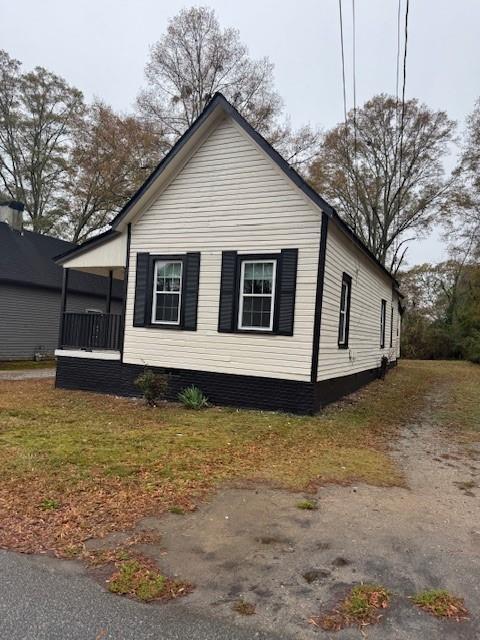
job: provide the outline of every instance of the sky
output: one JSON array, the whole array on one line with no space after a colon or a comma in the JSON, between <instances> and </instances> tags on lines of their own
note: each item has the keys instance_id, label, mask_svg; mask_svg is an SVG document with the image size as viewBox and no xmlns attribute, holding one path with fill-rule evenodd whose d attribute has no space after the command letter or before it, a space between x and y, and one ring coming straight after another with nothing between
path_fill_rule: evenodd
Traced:
<instances>
[{"instance_id":1,"label":"sky","mask_svg":"<svg viewBox=\"0 0 480 640\"><path fill-rule=\"evenodd\" d=\"M83 0L76 2L65 0L0 0L1 48L22 62L27 70L39 64L62 76L83 91L87 99L99 97L121 111L132 110L138 90L144 85L144 68L151 46L165 31L169 18L191 3L173 0ZM215 9L221 24L238 28L251 56L257 58L268 56L275 66L275 85L295 126L308 123L327 129L343 119L343 107L338 0L240 0L210 0L203 3ZM446 110L451 118L458 122L460 131L480 92L480 1L472 0L410 0L406 96L418 98L433 108ZM356 0L356 73L357 105L379 92L395 93L398 0ZM439 261L446 256L439 230L434 230L429 237L411 244L408 256L409 264ZM352 107L352 1L343 0L348 107ZM446 166L450 169L454 162L454 148Z\"/></svg>"}]
</instances>

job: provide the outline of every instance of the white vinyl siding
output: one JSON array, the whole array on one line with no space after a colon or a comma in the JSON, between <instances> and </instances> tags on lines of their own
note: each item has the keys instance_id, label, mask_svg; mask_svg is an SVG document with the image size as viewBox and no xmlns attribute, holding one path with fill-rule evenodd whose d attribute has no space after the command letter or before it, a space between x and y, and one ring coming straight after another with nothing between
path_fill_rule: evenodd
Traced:
<instances>
[{"instance_id":1,"label":"white vinyl siding","mask_svg":"<svg viewBox=\"0 0 480 640\"><path fill-rule=\"evenodd\" d=\"M398 321L398 294L392 294L392 280L385 274L347 238L335 224L330 223L327 238L325 272L319 352L318 381L348 375L379 366L382 355L386 355L391 361L398 355L400 335L393 334L393 346L390 350L388 340L384 349L380 349L380 321L381 299L387 300L387 309L393 299L394 317L394 326ZM348 342L348 349L338 349L339 313L343 271L352 276L350 311L350 326ZM391 314L387 313L385 335L389 337Z\"/></svg>"},{"instance_id":2,"label":"white vinyl siding","mask_svg":"<svg viewBox=\"0 0 480 640\"><path fill-rule=\"evenodd\" d=\"M169 185L132 225L124 356L125 362L187 369L310 381L317 267L320 236L321 214L239 127L229 119L223 119ZM245 254L277 254L282 248L298 248L298 263L294 331L294 336L279 336L246 332L237 334L217 333L222 251L235 250ZM197 331L183 332L132 326L136 256L137 252L178 255L188 251L201 251Z\"/></svg>"}]
</instances>

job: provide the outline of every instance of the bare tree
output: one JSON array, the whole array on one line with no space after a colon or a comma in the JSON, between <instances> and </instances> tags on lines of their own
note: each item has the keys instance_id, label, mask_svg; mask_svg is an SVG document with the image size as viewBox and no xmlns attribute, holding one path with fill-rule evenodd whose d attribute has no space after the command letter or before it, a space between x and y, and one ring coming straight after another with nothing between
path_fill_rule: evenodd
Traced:
<instances>
[{"instance_id":1,"label":"bare tree","mask_svg":"<svg viewBox=\"0 0 480 640\"><path fill-rule=\"evenodd\" d=\"M378 95L369 100L362 108L348 114L347 122L338 125L324 135L320 153L310 167L310 180L314 187L325 197L338 207L339 212L381 262L394 272L398 271L406 252L408 242L429 228L454 179L445 180L442 161L453 138L455 123L449 120L445 112L432 110L415 99L400 103L393 97Z\"/></svg>"},{"instance_id":2,"label":"bare tree","mask_svg":"<svg viewBox=\"0 0 480 640\"><path fill-rule=\"evenodd\" d=\"M240 40L238 30L231 28L222 29L213 10L206 7L193 7L183 10L170 20L166 33L151 48L149 61L146 67L147 88L141 92L138 98L139 109L146 118L154 122L171 144L193 123L212 96L217 92L223 93L257 130L271 142L298 168L311 159L313 149L318 147L319 135L308 126L294 132L289 122L282 122L283 103L273 85L273 65L266 57L255 61L249 57L247 48Z\"/></svg>"},{"instance_id":3,"label":"bare tree","mask_svg":"<svg viewBox=\"0 0 480 640\"><path fill-rule=\"evenodd\" d=\"M97 101L87 111L84 118L79 121L74 133L74 140L68 162L68 179L67 186L69 214L60 222L58 230L62 235L68 237L74 242L82 242L94 232L106 226L117 211L141 185L159 161L165 149L165 144L148 123L132 115L118 115L109 106Z\"/></svg>"},{"instance_id":4,"label":"bare tree","mask_svg":"<svg viewBox=\"0 0 480 640\"><path fill-rule=\"evenodd\" d=\"M72 128L84 109L82 93L57 76L40 67L28 73L22 73L20 62L11 58L5 51L0 52L0 189L9 197L23 202L33 230L48 233L64 213L65 199L65 182L67 174L66 158L71 140Z\"/></svg>"}]
</instances>

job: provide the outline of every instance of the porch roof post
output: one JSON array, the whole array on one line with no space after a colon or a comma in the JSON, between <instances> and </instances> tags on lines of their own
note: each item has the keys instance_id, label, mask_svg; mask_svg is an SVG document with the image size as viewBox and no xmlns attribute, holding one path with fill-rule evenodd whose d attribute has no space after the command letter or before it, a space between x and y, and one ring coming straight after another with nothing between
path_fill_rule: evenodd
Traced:
<instances>
[{"instance_id":1,"label":"porch roof post","mask_svg":"<svg viewBox=\"0 0 480 640\"><path fill-rule=\"evenodd\" d=\"M64 321L66 309L67 301L68 288L69 272L69 268L64 268L63 271L62 288L61 301L60 316L59 329L58 348L62 350L64 339Z\"/></svg>"},{"instance_id":2,"label":"porch roof post","mask_svg":"<svg viewBox=\"0 0 480 640\"><path fill-rule=\"evenodd\" d=\"M110 314L111 312L111 299L112 295L113 275L113 270L110 270L109 273L108 283L107 287L106 306L106 314Z\"/></svg>"}]
</instances>

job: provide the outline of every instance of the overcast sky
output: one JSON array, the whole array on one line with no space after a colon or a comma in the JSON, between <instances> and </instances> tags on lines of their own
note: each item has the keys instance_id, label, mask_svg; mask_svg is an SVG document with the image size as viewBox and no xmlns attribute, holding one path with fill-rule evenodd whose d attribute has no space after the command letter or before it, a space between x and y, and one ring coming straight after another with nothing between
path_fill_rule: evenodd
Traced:
<instances>
[{"instance_id":1,"label":"overcast sky","mask_svg":"<svg viewBox=\"0 0 480 640\"><path fill-rule=\"evenodd\" d=\"M24 63L25 68L41 65L61 75L84 92L87 98L100 97L119 110L130 110L144 81L143 71L150 45L164 32L169 18L190 3L168 0L85 0L76 3L64 0L0 0L0 19L2 26L0 46ZM343 119L338 0L240 0L212 0L205 3L214 8L222 25L237 27L253 58L267 56L274 62L276 86L295 125L309 122L327 128ZM465 117L472 109L475 99L480 96L480 1L472 0L410 0L409 40L406 97L418 97L432 107L444 109L463 127ZM397 0L356 0L357 44L357 102L361 103L377 92L395 92L396 33ZM409 252L409 263L440 260L445 254L437 233L430 238L414 243ZM343 0L347 65L348 100L351 107L351 0Z\"/></svg>"}]
</instances>

